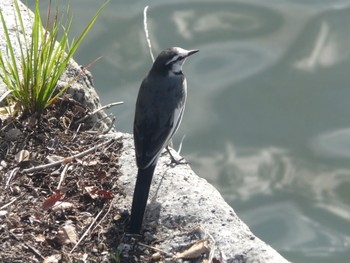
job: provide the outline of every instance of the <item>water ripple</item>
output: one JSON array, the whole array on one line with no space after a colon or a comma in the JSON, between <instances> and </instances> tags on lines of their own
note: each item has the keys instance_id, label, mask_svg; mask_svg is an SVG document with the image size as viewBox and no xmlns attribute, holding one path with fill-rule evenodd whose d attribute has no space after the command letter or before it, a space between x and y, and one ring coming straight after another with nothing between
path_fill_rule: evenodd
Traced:
<instances>
[{"instance_id":1,"label":"water ripple","mask_svg":"<svg viewBox=\"0 0 350 263\"><path fill-rule=\"evenodd\" d=\"M210 174L209 181L214 181L220 185L220 191L258 236L262 237L280 251L285 251L289 253L300 251L307 256L328 256L334 253L349 253L350 230L345 232L346 227L350 222L350 200L347 190L350 184L350 169L343 168L335 169L322 164L310 166L307 161L302 160L285 149L273 147L258 149L251 148L247 149L236 149L229 141L224 152L218 152L208 155L202 154L190 157L195 160L194 165L200 174Z\"/></svg>"},{"instance_id":2,"label":"water ripple","mask_svg":"<svg viewBox=\"0 0 350 263\"><path fill-rule=\"evenodd\" d=\"M241 38L256 37L260 35L265 35L275 31L284 23L281 15L273 10L262 6L258 7L253 5L238 3L223 3L207 3L204 5L201 3L169 4L154 6L150 15L154 21L168 21L166 26L163 24L154 28L158 33L159 36L166 36L173 35L173 38L182 38L195 41L204 44L212 42L218 42L230 39ZM165 37L168 39L173 39L170 37ZM163 19L166 17L171 19Z\"/></svg>"}]
</instances>

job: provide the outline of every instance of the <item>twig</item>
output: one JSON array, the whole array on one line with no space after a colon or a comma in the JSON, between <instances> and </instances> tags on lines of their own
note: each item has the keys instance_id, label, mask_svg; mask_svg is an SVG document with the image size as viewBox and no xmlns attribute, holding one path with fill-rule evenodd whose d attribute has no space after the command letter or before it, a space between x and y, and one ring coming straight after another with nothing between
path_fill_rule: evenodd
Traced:
<instances>
[{"instance_id":1,"label":"twig","mask_svg":"<svg viewBox=\"0 0 350 263\"><path fill-rule=\"evenodd\" d=\"M103 211L105 209L102 209L94 219L93 221L88 228L81 237L75 246L74 246L70 252L70 255L75 249L81 242L90 230L95 222L96 222L99 217Z\"/></svg>"},{"instance_id":2,"label":"twig","mask_svg":"<svg viewBox=\"0 0 350 263\"><path fill-rule=\"evenodd\" d=\"M148 7L147 5L144 9L144 30L146 38L148 44L151 57L153 62L155 61L152 51L151 43L148 32L147 17L147 13Z\"/></svg>"},{"instance_id":3,"label":"twig","mask_svg":"<svg viewBox=\"0 0 350 263\"><path fill-rule=\"evenodd\" d=\"M101 219L96 225L93 229L92 232L97 228L109 213L114 202L113 203L114 199L113 199L110 204L107 211Z\"/></svg>"},{"instance_id":4,"label":"twig","mask_svg":"<svg viewBox=\"0 0 350 263\"><path fill-rule=\"evenodd\" d=\"M13 198L10 202L6 204L1 207L0 206L0 210L1 210L9 206L15 202L18 198L21 198L19 197L15 198Z\"/></svg>"},{"instance_id":5,"label":"twig","mask_svg":"<svg viewBox=\"0 0 350 263\"><path fill-rule=\"evenodd\" d=\"M24 243L26 247L27 246L30 250L33 250L31 251L35 253L33 254L35 254L39 257L44 260L46 258L44 257L43 257L39 251L33 247L29 245L26 243Z\"/></svg>"},{"instance_id":6,"label":"twig","mask_svg":"<svg viewBox=\"0 0 350 263\"><path fill-rule=\"evenodd\" d=\"M45 259L38 250L31 246L26 243L25 241L21 240L14 234L10 231L9 230L9 234L18 242L24 243L22 244L28 249L33 250L31 251L35 253L34 254L44 260Z\"/></svg>"},{"instance_id":7,"label":"twig","mask_svg":"<svg viewBox=\"0 0 350 263\"><path fill-rule=\"evenodd\" d=\"M115 121L115 117L113 115L109 115L107 116L106 116L101 119L97 122L94 123L90 131L85 131L86 133L91 134L102 134L100 133L104 134L108 133L113 127ZM106 119L111 117L112 119L110 126L105 130L107 131L101 131L103 132L96 130L94 130L95 128L99 123L104 121Z\"/></svg>"},{"instance_id":8,"label":"twig","mask_svg":"<svg viewBox=\"0 0 350 263\"><path fill-rule=\"evenodd\" d=\"M113 127L116 120L117 119L113 116L112 115L112 120L110 125L106 130L101 133L103 134L107 134Z\"/></svg>"},{"instance_id":9,"label":"twig","mask_svg":"<svg viewBox=\"0 0 350 263\"><path fill-rule=\"evenodd\" d=\"M180 143L177 153L180 155L180 153L182 149L183 142L186 136L187 135L183 135L183 136Z\"/></svg>"},{"instance_id":10,"label":"twig","mask_svg":"<svg viewBox=\"0 0 350 263\"><path fill-rule=\"evenodd\" d=\"M108 109L114 106L120 105L124 103L123 101L119 101L121 102L116 102L105 105L97 109L90 113L89 113L80 119L76 121L77 124L80 123L88 118L93 115L100 111L105 110L103 109Z\"/></svg>"},{"instance_id":11,"label":"twig","mask_svg":"<svg viewBox=\"0 0 350 263\"><path fill-rule=\"evenodd\" d=\"M67 163L64 167L63 171L62 171L60 176L60 180L57 187L57 190L60 190L62 182L64 181L66 173L69 167L69 166Z\"/></svg>"},{"instance_id":12,"label":"twig","mask_svg":"<svg viewBox=\"0 0 350 263\"><path fill-rule=\"evenodd\" d=\"M99 148L110 143L114 139L109 139L111 140L106 141L87 150L77 154L67 157L62 160L47 164L37 166L32 168L24 169L23 172L26 173L36 172L37 171L49 168L52 168L61 165L62 163L66 163L70 162L75 159L78 158L82 157L90 153L95 151Z\"/></svg>"},{"instance_id":13,"label":"twig","mask_svg":"<svg viewBox=\"0 0 350 263\"><path fill-rule=\"evenodd\" d=\"M73 141L76 137L80 129L82 124L80 123L78 126L78 127L75 132L73 136L72 135L72 139Z\"/></svg>"},{"instance_id":14,"label":"twig","mask_svg":"<svg viewBox=\"0 0 350 263\"><path fill-rule=\"evenodd\" d=\"M210 251L208 259L208 262L212 262L212 261L214 257L215 252L215 248L216 242L212 235L211 235L207 229L206 229L201 225L200 224L200 228L205 234L205 236L207 236L211 239L210 246Z\"/></svg>"},{"instance_id":15,"label":"twig","mask_svg":"<svg viewBox=\"0 0 350 263\"><path fill-rule=\"evenodd\" d=\"M10 174L5 186L5 190L6 189L8 188L13 177L16 175L20 168L18 167L17 167L13 169Z\"/></svg>"}]
</instances>

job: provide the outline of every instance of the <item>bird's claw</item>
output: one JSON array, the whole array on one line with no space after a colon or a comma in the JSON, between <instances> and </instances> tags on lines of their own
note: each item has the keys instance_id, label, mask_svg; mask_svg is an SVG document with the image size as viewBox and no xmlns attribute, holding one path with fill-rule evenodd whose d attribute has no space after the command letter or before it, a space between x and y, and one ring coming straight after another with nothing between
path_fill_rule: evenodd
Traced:
<instances>
[{"instance_id":1,"label":"bird's claw","mask_svg":"<svg viewBox=\"0 0 350 263\"><path fill-rule=\"evenodd\" d=\"M167 146L166 149L170 156L171 161L168 165L172 167L176 167L174 166L179 165L189 164L189 162L187 162L184 158L183 156L181 159L177 160L172 154L169 148Z\"/></svg>"}]
</instances>

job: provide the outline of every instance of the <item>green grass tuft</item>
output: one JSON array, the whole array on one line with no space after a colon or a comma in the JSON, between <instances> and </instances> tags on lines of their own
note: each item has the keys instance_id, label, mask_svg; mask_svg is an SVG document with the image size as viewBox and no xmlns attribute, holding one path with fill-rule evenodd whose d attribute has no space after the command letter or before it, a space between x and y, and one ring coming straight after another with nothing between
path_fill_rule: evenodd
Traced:
<instances>
[{"instance_id":1,"label":"green grass tuft","mask_svg":"<svg viewBox=\"0 0 350 263\"><path fill-rule=\"evenodd\" d=\"M21 106L23 114L41 113L48 106L69 87L69 85L57 92L57 83L60 77L67 67L71 59L84 38L91 28L100 14L109 2L109 0L100 8L77 39L73 39L69 44L68 37L72 22L72 18L68 19L64 22L58 19L58 9L56 8L53 18L51 18L51 2L50 0L45 26L43 25L39 9L39 0L36 0L32 30L30 37L26 37L24 24L17 0L14 0L14 5L18 30L16 30L16 40L21 50L20 57L20 63L16 62L14 50L4 16L0 9L0 16L8 49L6 56L0 49L0 77L11 91L15 101ZM69 6L66 11L69 12ZM22 36L19 32L23 32Z\"/></svg>"}]
</instances>

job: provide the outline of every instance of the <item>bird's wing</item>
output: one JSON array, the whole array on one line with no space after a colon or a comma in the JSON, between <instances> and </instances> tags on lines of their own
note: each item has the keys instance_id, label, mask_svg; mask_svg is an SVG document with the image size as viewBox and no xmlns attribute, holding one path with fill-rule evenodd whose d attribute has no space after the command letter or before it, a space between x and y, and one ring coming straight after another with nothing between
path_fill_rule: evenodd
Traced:
<instances>
[{"instance_id":1,"label":"bird's wing","mask_svg":"<svg viewBox=\"0 0 350 263\"><path fill-rule=\"evenodd\" d=\"M168 143L178 128L182 118L184 110L184 106L186 94L182 94L183 98L178 100L178 102L173 104L165 102L155 96L155 97L148 93L143 93L141 85L139 96L141 96L136 105L136 109L134 125L134 137L137 163L139 168L146 168L157 160L161 152ZM175 94L167 94L171 96Z\"/></svg>"},{"instance_id":2,"label":"bird's wing","mask_svg":"<svg viewBox=\"0 0 350 263\"><path fill-rule=\"evenodd\" d=\"M172 129L168 141L169 142L174 135L178 129L181 123L185 108L186 101L187 95L187 82L185 77L182 78L183 94L183 100L181 100L181 103L175 109L173 116L173 123L175 124Z\"/></svg>"}]
</instances>

